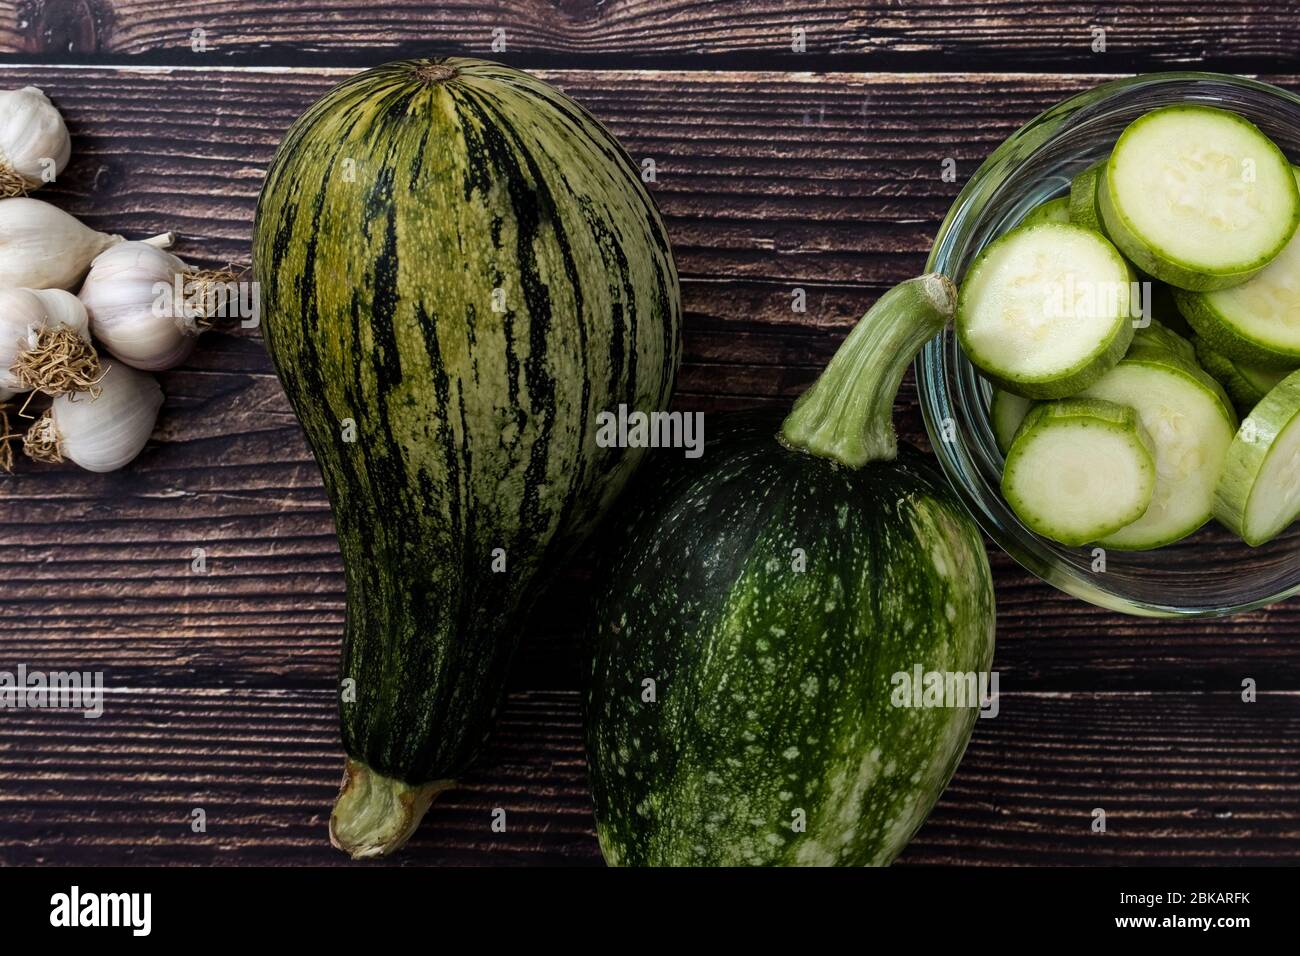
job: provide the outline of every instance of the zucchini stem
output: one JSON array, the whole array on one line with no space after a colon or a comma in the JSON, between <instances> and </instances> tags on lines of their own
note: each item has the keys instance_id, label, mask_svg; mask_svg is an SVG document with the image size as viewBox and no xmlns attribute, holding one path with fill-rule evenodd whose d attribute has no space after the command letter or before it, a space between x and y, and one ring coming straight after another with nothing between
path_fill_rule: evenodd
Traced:
<instances>
[{"instance_id":1,"label":"zucchini stem","mask_svg":"<svg viewBox=\"0 0 1300 956\"><path fill-rule=\"evenodd\" d=\"M893 425L893 405L905 372L919 350L953 318L957 293L951 281L943 275L932 273L905 281L886 292L856 324L815 383L798 399L782 426L780 440L788 447L859 469L870 461L895 459L898 442Z\"/></svg>"},{"instance_id":2,"label":"zucchini stem","mask_svg":"<svg viewBox=\"0 0 1300 956\"><path fill-rule=\"evenodd\" d=\"M331 844L356 859L383 857L399 849L415 831L436 795L454 785L454 781L443 780L417 785L384 776L358 761L348 757L343 781L329 824Z\"/></svg>"}]
</instances>

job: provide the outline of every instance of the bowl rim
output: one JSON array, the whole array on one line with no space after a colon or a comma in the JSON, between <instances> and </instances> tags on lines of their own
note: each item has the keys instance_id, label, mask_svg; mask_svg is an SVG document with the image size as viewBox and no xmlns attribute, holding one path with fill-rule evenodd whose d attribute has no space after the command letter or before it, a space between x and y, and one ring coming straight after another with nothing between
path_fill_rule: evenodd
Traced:
<instances>
[{"instance_id":1,"label":"bowl rim","mask_svg":"<svg viewBox=\"0 0 1300 956\"><path fill-rule=\"evenodd\" d=\"M1140 600L1107 590L1078 568L1059 559L1041 537L1027 529L1020 535L1002 526L986 508L983 498L965 475L974 464L957 460L956 442L944 441L939 415L942 409L953 405L945 377L944 335L939 335L925 345L913 365L920 407L930 444L955 495L993 542L1030 573L1065 593L1101 607L1139 617L1174 618L1222 617L1262 607L1300 594L1300 580L1270 595L1238 603L1190 606ZM1078 123L1119 95L1137 89L1201 82L1240 88L1267 97L1281 99L1300 109L1300 95L1251 77L1201 71L1167 71L1121 77L1084 90L1044 110L1013 132L984 160L954 199L936 234L926 264L926 272L941 271L951 251L948 245L954 234L954 226L990 187L990 180L1000 181L1006 155L1029 142L1031 150L1042 144L1031 142L1038 136L1045 143L1056 131L1057 121L1067 117Z\"/></svg>"}]
</instances>

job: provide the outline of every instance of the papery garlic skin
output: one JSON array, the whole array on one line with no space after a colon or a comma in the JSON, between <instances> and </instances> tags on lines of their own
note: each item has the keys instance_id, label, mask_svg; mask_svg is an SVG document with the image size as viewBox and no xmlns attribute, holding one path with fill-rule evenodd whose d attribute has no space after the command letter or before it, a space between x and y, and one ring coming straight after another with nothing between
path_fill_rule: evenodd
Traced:
<instances>
[{"instance_id":1,"label":"papery garlic skin","mask_svg":"<svg viewBox=\"0 0 1300 956\"><path fill-rule=\"evenodd\" d=\"M125 466L142 451L153 431L163 400L163 392L153 376L124 365L116 365L107 370L99 384L100 393L95 399L85 392L56 397L51 405L50 414L61 454L81 467L92 472L110 472Z\"/></svg>"},{"instance_id":2,"label":"papery garlic skin","mask_svg":"<svg viewBox=\"0 0 1300 956\"><path fill-rule=\"evenodd\" d=\"M31 290L45 306L48 327L52 328L65 327L74 330L82 340L88 343L92 343L89 315L87 310L78 297L70 292L60 289Z\"/></svg>"},{"instance_id":3,"label":"papery garlic skin","mask_svg":"<svg viewBox=\"0 0 1300 956\"><path fill-rule=\"evenodd\" d=\"M24 191L36 189L48 182L66 167L71 154L71 140L63 119L58 110L40 89L30 86L17 90L0 91L0 196L20 195Z\"/></svg>"},{"instance_id":4,"label":"papery garlic skin","mask_svg":"<svg viewBox=\"0 0 1300 956\"><path fill-rule=\"evenodd\" d=\"M122 237L98 232L84 225L72 216L45 202L25 197L0 199L0 287L50 288L71 289L78 284L89 268L91 261L108 247L124 241Z\"/></svg>"},{"instance_id":5,"label":"papery garlic skin","mask_svg":"<svg viewBox=\"0 0 1300 956\"><path fill-rule=\"evenodd\" d=\"M122 242L104 251L95 258L78 296L89 312L93 334L114 357L136 368L153 371L172 368L187 358L195 346L196 334L176 314L186 304L173 299L177 276L186 276L191 270L180 258L144 242Z\"/></svg>"},{"instance_id":6,"label":"papery garlic skin","mask_svg":"<svg viewBox=\"0 0 1300 956\"><path fill-rule=\"evenodd\" d=\"M0 402L29 390L13 370L19 353L32 345L37 335L45 328L49 318L46 305L38 295L30 289L16 288L8 289L0 288Z\"/></svg>"}]
</instances>

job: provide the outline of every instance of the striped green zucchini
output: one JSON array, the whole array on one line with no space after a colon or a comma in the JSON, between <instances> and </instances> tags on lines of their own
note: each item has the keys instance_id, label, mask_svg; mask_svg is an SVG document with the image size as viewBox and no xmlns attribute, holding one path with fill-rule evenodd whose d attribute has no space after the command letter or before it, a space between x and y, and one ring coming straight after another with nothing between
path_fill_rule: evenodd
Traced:
<instances>
[{"instance_id":1,"label":"striped green zucchini","mask_svg":"<svg viewBox=\"0 0 1300 956\"><path fill-rule=\"evenodd\" d=\"M462 773L487 733L521 624L544 575L577 545L622 488L638 462L638 450L597 447L597 414L621 405L646 412L667 406L680 356L680 301L677 275L662 221L632 161L606 129L574 101L526 73L484 61L453 58L391 63L353 77L329 92L294 124L275 157L258 205L253 252L268 350L323 473L333 510L348 584L341 713L348 768L330 825L334 844L357 857L391 853L411 834L432 798Z\"/></svg>"}]
</instances>

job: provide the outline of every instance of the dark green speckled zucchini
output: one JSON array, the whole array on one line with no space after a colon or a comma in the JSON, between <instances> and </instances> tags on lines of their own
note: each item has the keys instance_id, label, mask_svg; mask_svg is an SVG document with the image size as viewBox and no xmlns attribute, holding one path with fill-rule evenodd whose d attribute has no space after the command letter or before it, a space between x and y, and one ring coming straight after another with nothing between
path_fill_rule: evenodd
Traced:
<instances>
[{"instance_id":1,"label":"dark green speckled zucchini","mask_svg":"<svg viewBox=\"0 0 1300 956\"><path fill-rule=\"evenodd\" d=\"M587 702L587 742L601 847L608 863L626 865L853 865L889 863L922 823L956 767L974 726L979 694L937 701L903 689L918 669L925 679L986 675L994 652L994 594L982 537L943 479L915 448L898 448L890 418L894 398L911 357L951 318L955 293L947 279L929 275L894 288L859 322L819 380L786 418L763 411L713 419L704 455L697 461L654 459L637 478L609 531L613 547L594 617L594 662Z\"/></svg>"}]
</instances>

